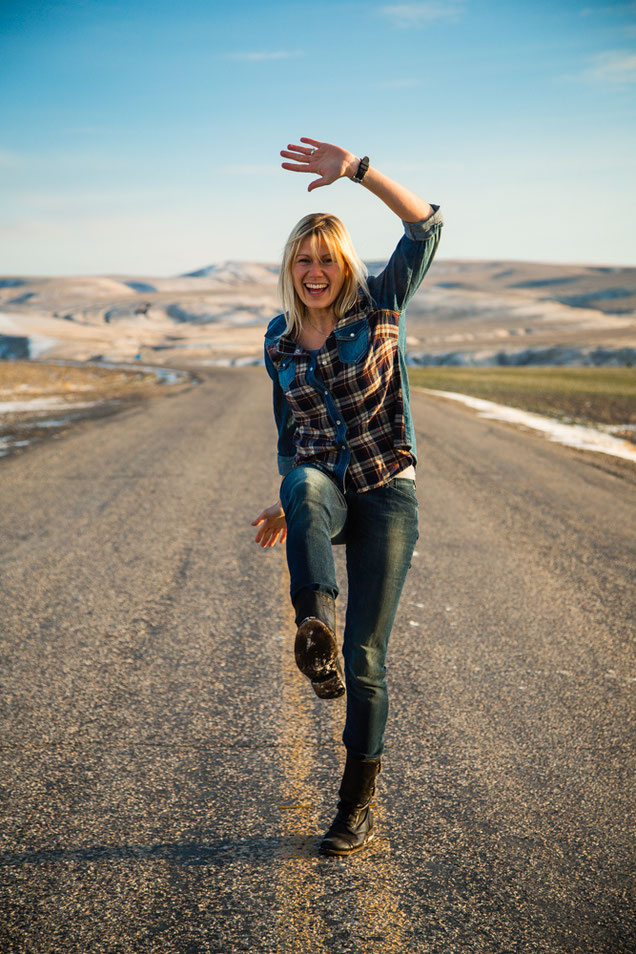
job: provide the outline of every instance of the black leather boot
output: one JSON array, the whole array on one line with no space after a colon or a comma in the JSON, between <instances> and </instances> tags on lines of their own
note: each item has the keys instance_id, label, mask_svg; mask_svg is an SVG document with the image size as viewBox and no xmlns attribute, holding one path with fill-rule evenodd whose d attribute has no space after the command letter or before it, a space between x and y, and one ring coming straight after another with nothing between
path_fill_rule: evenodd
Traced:
<instances>
[{"instance_id":1,"label":"black leather boot","mask_svg":"<svg viewBox=\"0 0 636 954\"><path fill-rule=\"evenodd\" d=\"M295 642L295 657L298 668L310 680L316 695L324 699L330 699L342 696L345 691L344 680L338 656L338 649L335 636L335 599L324 593L305 588L296 593L292 600L296 613L296 623L298 627Z\"/></svg>"},{"instance_id":2,"label":"black leather boot","mask_svg":"<svg viewBox=\"0 0 636 954\"><path fill-rule=\"evenodd\" d=\"M336 856L346 856L364 847L374 836L373 817L370 805L375 789L376 776L381 771L381 759L363 761L355 760L348 755L339 792L338 811L334 821L322 840L319 850L321 854Z\"/></svg>"}]
</instances>

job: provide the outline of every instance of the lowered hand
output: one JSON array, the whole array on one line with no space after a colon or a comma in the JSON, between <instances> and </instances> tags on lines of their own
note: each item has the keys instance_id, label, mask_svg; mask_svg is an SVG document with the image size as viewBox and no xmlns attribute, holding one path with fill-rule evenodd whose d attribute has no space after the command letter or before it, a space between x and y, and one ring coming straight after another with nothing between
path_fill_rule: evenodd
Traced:
<instances>
[{"instance_id":1,"label":"lowered hand","mask_svg":"<svg viewBox=\"0 0 636 954\"><path fill-rule=\"evenodd\" d=\"M283 509L281 503L277 503L263 510L254 521L253 520L251 526L258 526L259 528L255 538L255 542L260 544L262 548L272 547L278 542L283 543L287 535L286 523Z\"/></svg>"}]
</instances>

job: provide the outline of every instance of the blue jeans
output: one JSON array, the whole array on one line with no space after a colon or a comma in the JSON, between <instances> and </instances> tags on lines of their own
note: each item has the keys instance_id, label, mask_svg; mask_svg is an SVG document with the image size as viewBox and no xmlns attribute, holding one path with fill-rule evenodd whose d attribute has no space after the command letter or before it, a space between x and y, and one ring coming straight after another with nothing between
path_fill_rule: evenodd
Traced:
<instances>
[{"instance_id":1,"label":"blue jeans","mask_svg":"<svg viewBox=\"0 0 636 954\"><path fill-rule=\"evenodd\" d=\"M303 588L318 590L334 597L338 595L332 545L345 543L348 584L348 596L343 647L347 693L347 710L343 741L348 752L353 758L365 760L382 755L388 710L385 661L389 637L418 534L417 523L418 508L413 481L397 477L382 487L361 493L348 490L343 493L332 479L316 467L301 464L285 477L281 487L281 500L287 521L287 553L292 597Z\"/></svg>"}]
</instances>

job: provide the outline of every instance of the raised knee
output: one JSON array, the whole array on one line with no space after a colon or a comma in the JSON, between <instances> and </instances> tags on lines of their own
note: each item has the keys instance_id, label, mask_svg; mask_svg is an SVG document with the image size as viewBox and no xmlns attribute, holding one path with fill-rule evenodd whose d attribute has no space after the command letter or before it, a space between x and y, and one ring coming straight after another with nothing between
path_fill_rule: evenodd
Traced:
<instances>
[{"instance_id":1,"label":"raised knee","mask_svg":"<svg viewBox=\"0 0 636 954\"><path fill-rule=\"evenodd\" d=\"M290 509L306 506L318 506L324 503L325 494L328 489L328 478L315 468L297 468L286 477L281 487L281 501L286 512Z\"/></svg>"}]
</instances>

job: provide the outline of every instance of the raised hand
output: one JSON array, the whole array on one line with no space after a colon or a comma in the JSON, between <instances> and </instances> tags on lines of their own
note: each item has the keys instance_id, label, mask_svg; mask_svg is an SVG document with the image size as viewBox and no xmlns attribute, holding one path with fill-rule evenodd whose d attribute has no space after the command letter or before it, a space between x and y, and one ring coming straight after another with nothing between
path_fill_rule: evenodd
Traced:
<instances>
[{"instance_id":1,"label":"raised hand","mask_svg":"<svg viewBox=\"0 0 636 954\"><path fill-rule=\"evenodd\" d=\"M284 513L280 502L277 503L263 510L251 525L260 527L255 538L255 542L260 544L263 548L272 547L279 541L283 544L287 535L286 523Z\"/></svg>"},{"instance_id":2,"label":"raised hand","mask_svg":"<svg viewBox=\"0 0 636 954\"><path fill-rule=\"evenodd\" d=\"M305 137L301 137L300 142L307 145L289 144L286 150L281 150L280 155L295 162L282 162L282 168L290 171L316 174L320 176L309 184L308 191L330 184L342 177L354 175L359 165L359 159L348 151L330 143L325 143Z\"/></svg>"}]
</instances>

